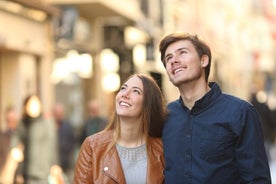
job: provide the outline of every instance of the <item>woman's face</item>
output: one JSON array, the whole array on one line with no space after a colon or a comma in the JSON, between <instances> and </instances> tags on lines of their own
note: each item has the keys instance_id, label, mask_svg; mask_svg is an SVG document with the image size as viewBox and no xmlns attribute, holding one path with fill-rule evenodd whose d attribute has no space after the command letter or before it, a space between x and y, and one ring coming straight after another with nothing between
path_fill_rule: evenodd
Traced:
<instances>
[{"instance_id":1,"label":"woman's face","mask_svg":"<svg viewBox=\"0 0 276 184\"><path fill-rule=\"evenodd\" d=\"M29 116L34 117L32 118L38 117L41 112L41 104L39 99L37 98L39 97L33 96L32 96L27 103L25 108L26 112Z\"/></svg>"},{"instance_id":2,"label":"woman's face","mask_svg":"<svg viewBox=\"0 0 276 184\"><path fill-rule=\"evenodd\" d=\"M141 80L141 79L136 76L133 76L121 86L120 91L117 93L116 98L116 111L119 117L138 118L142 117L141 116L143 101L143 96L144 98L143 91L143 84Z\"/></svg>"}]
</instances>

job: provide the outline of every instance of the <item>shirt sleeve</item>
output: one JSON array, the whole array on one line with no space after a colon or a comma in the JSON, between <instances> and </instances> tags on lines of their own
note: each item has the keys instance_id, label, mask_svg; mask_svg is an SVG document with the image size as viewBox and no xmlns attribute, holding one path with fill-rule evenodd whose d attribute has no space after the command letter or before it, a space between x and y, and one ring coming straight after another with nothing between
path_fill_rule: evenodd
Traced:
<instances>
[{"instance_id":1,"label":"shirt sleeve","mask_svg":"<svg viewBox=\"0 0 276 184\"><path fill-rule=\"evenodd\" d=\"M259 116L254 106L247 105L239 112L242 112L240 118L240 126L241 124L240 134L238 138L235 151L236 155L237 162L239 166L239 172L241 177L245 183L252 183L256 184L258 183L267 184L271 183L271 179L269 166L264 145L264 141L261 123Z\"/></svg>"},{"instance_id":2,"label":"shirt sleeve","mask_svg":"<svg viewBox=\"0 0 276 184\"><path fill-rule=\"evenodd\" d=\"M76 164L76 166L74 176L74 184L91 184L93 183L92 178L92 150L89 143L89 139L85 139L81 147Z\"/></svg>"}]
</instances>

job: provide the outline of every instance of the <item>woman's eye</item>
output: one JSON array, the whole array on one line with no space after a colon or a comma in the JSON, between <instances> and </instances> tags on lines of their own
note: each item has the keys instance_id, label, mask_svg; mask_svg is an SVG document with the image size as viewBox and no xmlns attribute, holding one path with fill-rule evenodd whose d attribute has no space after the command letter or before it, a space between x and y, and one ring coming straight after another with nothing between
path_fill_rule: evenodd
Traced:
<instances>
[{"instance_id":1,"label":"woman's eye","mask_svg":"<svg viewBox=\"0 0 276 184\"><path fill-rule=\"evenodd\" d=\"M133 90L134 93L141 94L141 92L140 91L135 89L136 90Z\"/></svg>"},{"instance_id":2,"label":"woman's eye","mask_svg":"<svg viewBox=\"0 0 276 184\"><path fill-rule=\"evenodd\" d=\"M120 91L124 91L126 88L127 87L123 86L120 88Z\"/></svg>"}]
</instances>

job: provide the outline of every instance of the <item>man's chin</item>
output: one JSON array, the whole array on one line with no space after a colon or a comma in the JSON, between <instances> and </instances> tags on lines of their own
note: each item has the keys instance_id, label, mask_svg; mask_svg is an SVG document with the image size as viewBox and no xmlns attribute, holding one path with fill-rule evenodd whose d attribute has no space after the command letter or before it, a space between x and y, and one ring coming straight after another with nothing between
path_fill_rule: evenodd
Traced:
<instances>
[{"instance_id":1,"label":"man's chin","mask_svg":"<svg viewBox=\"0 0 276 184\"><path fill-rule=\"evenodd\" d=\"M177 87L178 86L182 83L182 81L174 79L171 79L170 81L173 85Z\"/></svg>"}]
</instances>

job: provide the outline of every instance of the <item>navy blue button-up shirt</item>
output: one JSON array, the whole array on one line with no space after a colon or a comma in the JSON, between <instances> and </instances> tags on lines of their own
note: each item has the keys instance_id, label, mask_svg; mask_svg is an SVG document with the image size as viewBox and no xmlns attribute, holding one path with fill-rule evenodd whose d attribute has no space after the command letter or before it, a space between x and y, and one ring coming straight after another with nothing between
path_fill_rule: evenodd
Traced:
<instances>
[{"instance_id":1,"label":"navy blue button-up shirt","mask_svg":"<svg viewBox=\"0 0 276 184\"><path fill-rule=\"evenodd\" d=\"M271 183L270 171L265 151L262 131L259 117L254 107L250 103L235 97L222 93L220 87L215 83L210 83L211 90L203 97L195 103L194 107L190 111L183 103L181 98L168 104L169 112L169 116L164 127L162 141L163 139L166 166L165 169L165 184L228 184L251 183L266 184Z\"/></svg>"}]
</instances>

